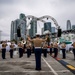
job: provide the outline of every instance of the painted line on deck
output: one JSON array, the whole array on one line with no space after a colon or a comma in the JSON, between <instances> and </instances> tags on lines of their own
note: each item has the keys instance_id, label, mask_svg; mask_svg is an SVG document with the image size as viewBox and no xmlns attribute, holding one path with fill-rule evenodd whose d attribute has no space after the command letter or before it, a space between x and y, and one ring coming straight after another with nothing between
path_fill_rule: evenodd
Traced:
<instances>
[{"instance_id":1,"label":"painted line on deck","mask_svg":"<svg viewBox=\"0 0 75 75\"><path fill-rule=\"evenodd\" d=\"M63 60L58 58L53 58L56 60L69 70L74 74L75 74L75 67L72 65L68 63ZM51 57L52 57L52 56L51 55Z\"/></svg>"},{"instance_id":2,"label":"painted line on deck","mask_svg":"<svg viewBox=\"0 0 75 75\"><path fill-rule=\"evenodd\" d=\"M54 74L54 75L58 75L55 70L51 67L47 61L42 57L42 58L47 65Z\"/></svg>"}]
</instances>

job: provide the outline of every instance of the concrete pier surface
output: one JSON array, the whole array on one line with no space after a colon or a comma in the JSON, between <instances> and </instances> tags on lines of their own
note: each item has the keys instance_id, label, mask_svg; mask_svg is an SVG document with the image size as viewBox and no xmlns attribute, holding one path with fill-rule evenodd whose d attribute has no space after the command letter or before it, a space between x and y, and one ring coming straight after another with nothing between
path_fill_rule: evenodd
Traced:
<instances>
[{"instance_id":1,"label":"concrete pier surface","mask_svg":"<svg viewBox=\"0 0 75 75\"><path fill-rule=\"evenodd\" d=\"M42 53L41 60L42 70L40 71L35 70L35 56L33 52L30 57L31 58L27 58L27 54L25 53L22 58L19 58L18 54L13 56L15 57L11 59L9 55L9 52L7 52L6 55L6 59L2 59L1 56L1 52L0 55L0 75L75 75L74 73L63 65L56 59L55 59L48 54L47 53L47 58L44 57ZM60 60L64 60L63 61L68 63L74 66L73 68L70 68L74 70L72 71L75 71L74 67L75 67L75 60L73 60L73 54L71 53L67 53L67 58L65 59L61 59L62 57L63 56L59 54L58 56L58 60L60 56Z\"/></svg>"}]
</instances>

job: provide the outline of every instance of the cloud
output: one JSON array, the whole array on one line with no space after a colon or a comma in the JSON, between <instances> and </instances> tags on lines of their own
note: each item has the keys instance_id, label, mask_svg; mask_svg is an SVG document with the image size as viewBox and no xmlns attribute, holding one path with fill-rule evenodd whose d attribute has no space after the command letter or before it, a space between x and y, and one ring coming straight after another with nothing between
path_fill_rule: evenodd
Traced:
<instances>
[{"instance_id":1,"label":"cloud","mask_svg":"<svg viewBox=\"0 0 75 75\"><path fill-rule=\"evenodd\" d=\"M0 0L0 4L8 4L13 3L14 0Z\"/></svg>"},{"instance_id":2,"label":"cloud","mask_svg":"<svg viewBox=\"0 0 75 75\"><path fill-rule=\"evenodd\" d=\"M19 18L19 14L22 13L24 13L26 16L29 15L37 16L38 17L46 15L49 15L53 17L57 20L58 24L60 25L63 30L66 29L66 22L68 19L71 20L71 24L75 24L75 8L74 10L75 4L75 0L0 0L0 30L3 30L1 31L6 32L5 34L7 35L8 34L9 37L7 38L11 37L9 36L10 34L10 29L11 21L15 20L15 19Z\"/></svg>"},{"instance_id":3,"label":"cloud","mask_svg":"<svg viewBox=\"0 0 75 75\"><path fill-rule=\"evenodd\" d=\"M11 35L6 32L3 32L2 30L1 34L0 38L1 36L1 40L9 40L11 38L9 36Z\"/></svg>"}]
</instances>

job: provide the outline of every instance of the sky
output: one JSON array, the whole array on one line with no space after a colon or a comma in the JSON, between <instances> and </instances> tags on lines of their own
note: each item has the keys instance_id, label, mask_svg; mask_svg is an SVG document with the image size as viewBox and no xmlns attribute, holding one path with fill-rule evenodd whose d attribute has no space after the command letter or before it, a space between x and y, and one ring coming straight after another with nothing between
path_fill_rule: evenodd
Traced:
<instances>
[{"instance_id":1,"label":"sky","mask_svg":"<svg viewBox=\"0 0 75 75\"><path fill-rule=\"evenodd\" d=\"M32 15L38 17L40 17L46 15L53 16L51 17L55 18L59 25L62 29L62 30L66 30L66 24L67 20L70 20L72 25L75 25L75 0L0 0L0 24L1 36L1 40L9 40L10 38L10 31L11 21L13 21L18 18L19 18L19 14L22 13L23 13L27 16L28 15Z\"/></svg>"}]
</instances>

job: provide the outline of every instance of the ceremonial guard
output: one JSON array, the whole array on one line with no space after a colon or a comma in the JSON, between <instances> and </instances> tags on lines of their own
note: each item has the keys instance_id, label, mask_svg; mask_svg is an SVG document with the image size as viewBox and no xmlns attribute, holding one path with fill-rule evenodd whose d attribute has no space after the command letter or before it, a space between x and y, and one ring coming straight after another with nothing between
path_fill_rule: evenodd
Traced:
<instances>
[{"instance_id":1,"label":"ceremonial guard","mask_svg":"<svg viewBox=\"0 0 75 75\"><path fill-rule=\"evenodd\" d=\"M19 51L19 58L23 57L23 47L24 45L20 42L18 43Z\"/></svg>"},{"instance_id":2,"label":"ceremonial guard","mask_svg":"<svg viewBox=\"0 0 75 75\"><path fill-rule=\"evenodd\" d=\"M5 58L6 56L6 49L7 43L4 41L2 44L2 58L5 59L7 58Z\"/></svg>"},{"instance_id":3,"label":"ceremonial guard","mask_svg":"<svg viewBox=\"0 0 75 75\"><path fill-rule=\"evenodd\" d=\"M13 42L11 42L10 49L9 53L10 51L10 58L13 58L13 54L14 48L15 47Z\"/></svg>"},{"instance_id":4,"label":"ceremonial guard","mask_svg":"<svg viewBox=\"0 0 75 75\"><path fill-rule=\"evenodd\" d=\"M66 57L66 45L67 44L63 43L61 45L62 54L62 58L65 59Z\"/></svg>"}]
</instances>

